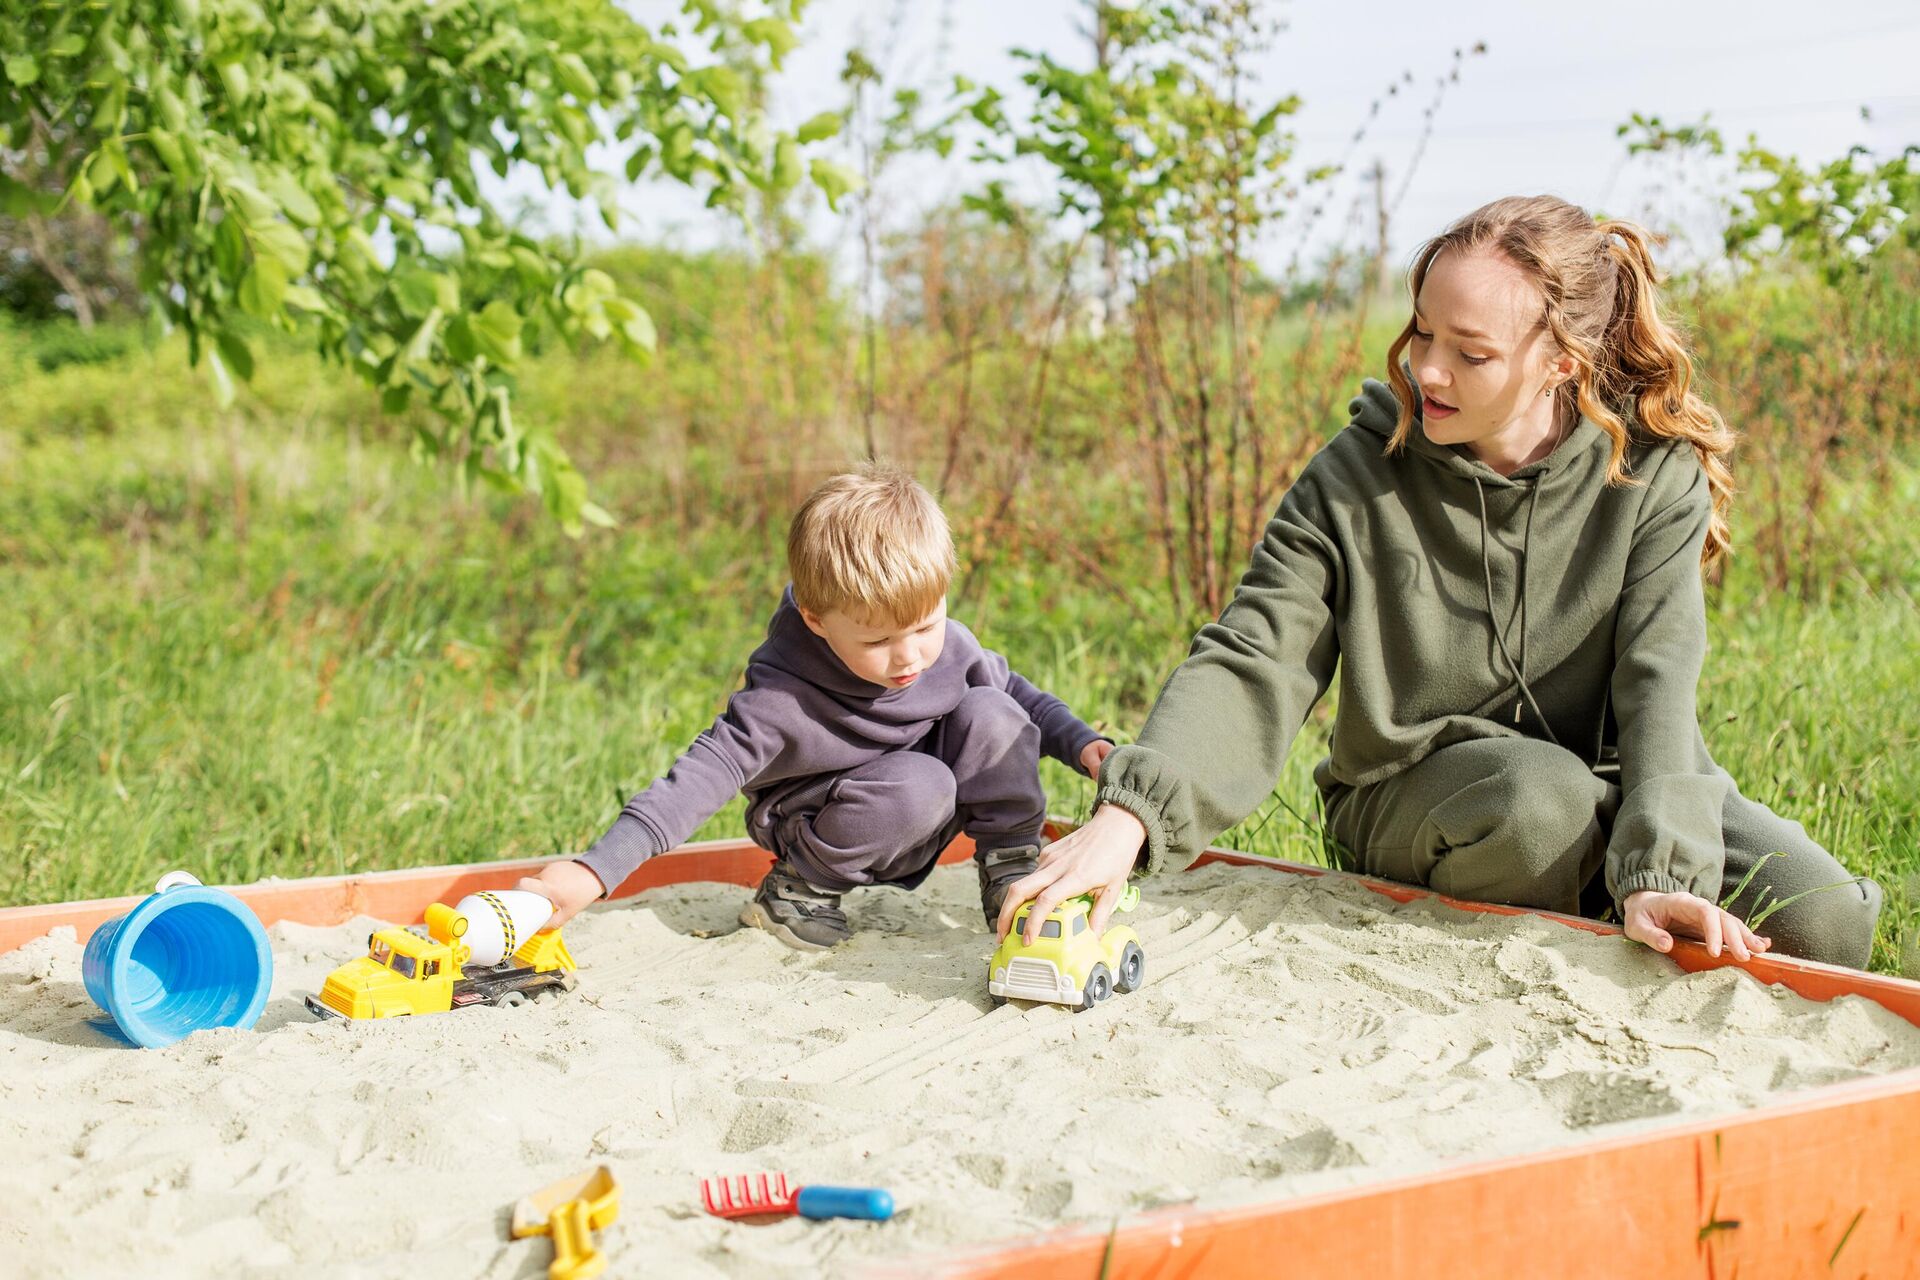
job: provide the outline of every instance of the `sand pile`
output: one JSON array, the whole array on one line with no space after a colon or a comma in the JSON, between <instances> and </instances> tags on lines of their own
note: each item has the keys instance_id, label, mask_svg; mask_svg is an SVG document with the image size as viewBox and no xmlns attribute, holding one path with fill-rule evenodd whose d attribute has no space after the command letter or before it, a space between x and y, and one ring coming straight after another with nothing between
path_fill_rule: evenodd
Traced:
<instances>
[{"instance_id":1,"label":"sand pile","mask_svg":"<svg viewBox=\"0 0 1920 1280\"><path fill-rule=\"evenodd\" d=\"M1729 970L1688 978L1645 948L1548 924L1394 903L1353 886L1220 865L1155 883L1133 918L1147 948L1148 986L1090 1012L988 1003L982 930L971 868L942 870L917 894L866 890L847 899L857 938L832 954L802 955L734 924L743 890L689 885L594 909L567 931L583 970L580 990L553 1003L354 1026L313 1023L299 1002L363 945L371 920L329 929L275 926L275 993L256 1032L206 1032L159 1052L117 1047L93 1027L72 937L47 938L0 958L1 1251L12 1275L52 1274L69 1258L87 1275L543 1276L548 1246L504 1239L515 1197L604 1160L625 1185L622 1218L604 1237L618 1274L737 1275L856 1271L864 1259L946 1249L1170 1203L1278 1195L1565 1142L1606 1125L1745 1108L1771 1093L1920 1065L1920 1029L1857 997L1817 1005ZM765 1168L810 1181L888 1186L902 1209L892 1223L727 1224L699 1213L695 1177Z\"/></svg>"}]
</instances>

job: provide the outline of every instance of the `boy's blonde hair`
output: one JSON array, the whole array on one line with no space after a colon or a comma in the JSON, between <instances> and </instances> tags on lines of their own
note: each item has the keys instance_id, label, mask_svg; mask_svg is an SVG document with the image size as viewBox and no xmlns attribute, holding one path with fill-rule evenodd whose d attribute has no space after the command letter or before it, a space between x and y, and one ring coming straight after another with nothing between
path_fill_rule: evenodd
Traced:
<instances>
[{"instance_id":1,"label":"boy's blonde hair","mask_svg":"<svg viewBox=\"0 0 1920 1280\"><path fill-rule=\"evenodd\" d=\"M796 605L818 616L836 610L857 618L905 623L923 618L941 604L955 571L956 558L948 523L936 499L903 469L876 462L826 480L807 497L791 521L787 547L789 571Z\"/></svg>"}]
</instances>

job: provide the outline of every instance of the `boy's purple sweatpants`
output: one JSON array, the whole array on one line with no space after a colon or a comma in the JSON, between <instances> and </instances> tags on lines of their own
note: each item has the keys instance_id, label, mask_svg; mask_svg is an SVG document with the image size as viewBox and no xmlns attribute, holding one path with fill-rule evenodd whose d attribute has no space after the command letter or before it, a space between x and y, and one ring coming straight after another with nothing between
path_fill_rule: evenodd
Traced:
<instances>
[{"instance_id":1,"label":"boy's purple sweatpants","mask_svg":"<svg viewBox=\"0 0 1920 1280\"><path fill-rule=\"evenodd\" d=\"M1040 732L1023 708L1006 692L985 686L973 688L920 742L845 771L796 779L760 797L748 814L748 829L758 844L787 859L804 880L831 893L880 882L912 889L930 874L942 849L961 831L971 836L980 850L1038 843L1045 815L1045 797L1038 775Z\"/></svg>"}]
</instances>

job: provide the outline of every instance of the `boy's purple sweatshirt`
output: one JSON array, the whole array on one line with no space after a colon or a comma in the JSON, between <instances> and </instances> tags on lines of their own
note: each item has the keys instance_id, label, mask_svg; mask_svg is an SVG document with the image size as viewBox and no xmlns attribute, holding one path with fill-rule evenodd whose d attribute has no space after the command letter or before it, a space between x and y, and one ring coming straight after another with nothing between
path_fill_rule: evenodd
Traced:
<instances>
[{"instance_id":1,"label":"boy's purple sweatshirt","mask_svg":"<svg viewBox=\"0 0 1920 1280\"><path fill-rule=\"evenodd\" d=\"M782 782L850 769L886 753L912 748L975 687L990 686L1012 695L1040 730L1042 751L1077 770L1083 748L1101 737L1055 698L1011 670L1004 656L983 647L966 626L948 618L943 653L913 684L896 689L858 679L803 622L789 588L772 616L765 641L750 655L743 686L711 728L701 734L663 777L631 800L605 835L580 859L610 892L651 856L678 846L737 792L745 791L750 805Z\"/></svg>"}]
</instances>

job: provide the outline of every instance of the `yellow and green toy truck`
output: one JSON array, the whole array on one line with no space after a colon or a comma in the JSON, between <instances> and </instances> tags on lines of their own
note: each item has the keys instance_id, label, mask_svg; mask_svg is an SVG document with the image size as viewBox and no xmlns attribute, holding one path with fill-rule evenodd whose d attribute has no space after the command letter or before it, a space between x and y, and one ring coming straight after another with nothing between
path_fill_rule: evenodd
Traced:
<instances>
[{"instance_id":1,"label":"yellow and green toy truck","mask_svg":"<svg viewBox=\"0 0 1920 1280\"><path fill-rule=\"evenodd\" d=\"M1032 904L1023 907L989 962L989 994L996 1005L1011 999L1069 1004L1084 1012L1116 992L1127 995L1144 983L1144 954L1135 931L1119 924L1096 936L1088 923L1094 895L1083 895L1058 904L1041 922L1033 945L1023 941ZM1138 903L1138 889L1128 884L1116 910L1130 912Z\"/></svg>"},{"instance_id":2,"label":"yellow and green toy truck","mask_svg":"<svg viewBox=\"0 0 1920 1280\"><path fill-rule=\"evenodd\" d=\"M368 952L331 972L317 996L306 997L306 1007L318 1017L361 1020L441 1012L482 1004L513 1008L544 992L571 990L576 985L575 962L557 930L536 933L497 966L466 969L471 950L459 940L467 933L467 918L439 902L426 908L426 935L399 926L378 930L369 936Z\"/></svg>"}]
</instances>

